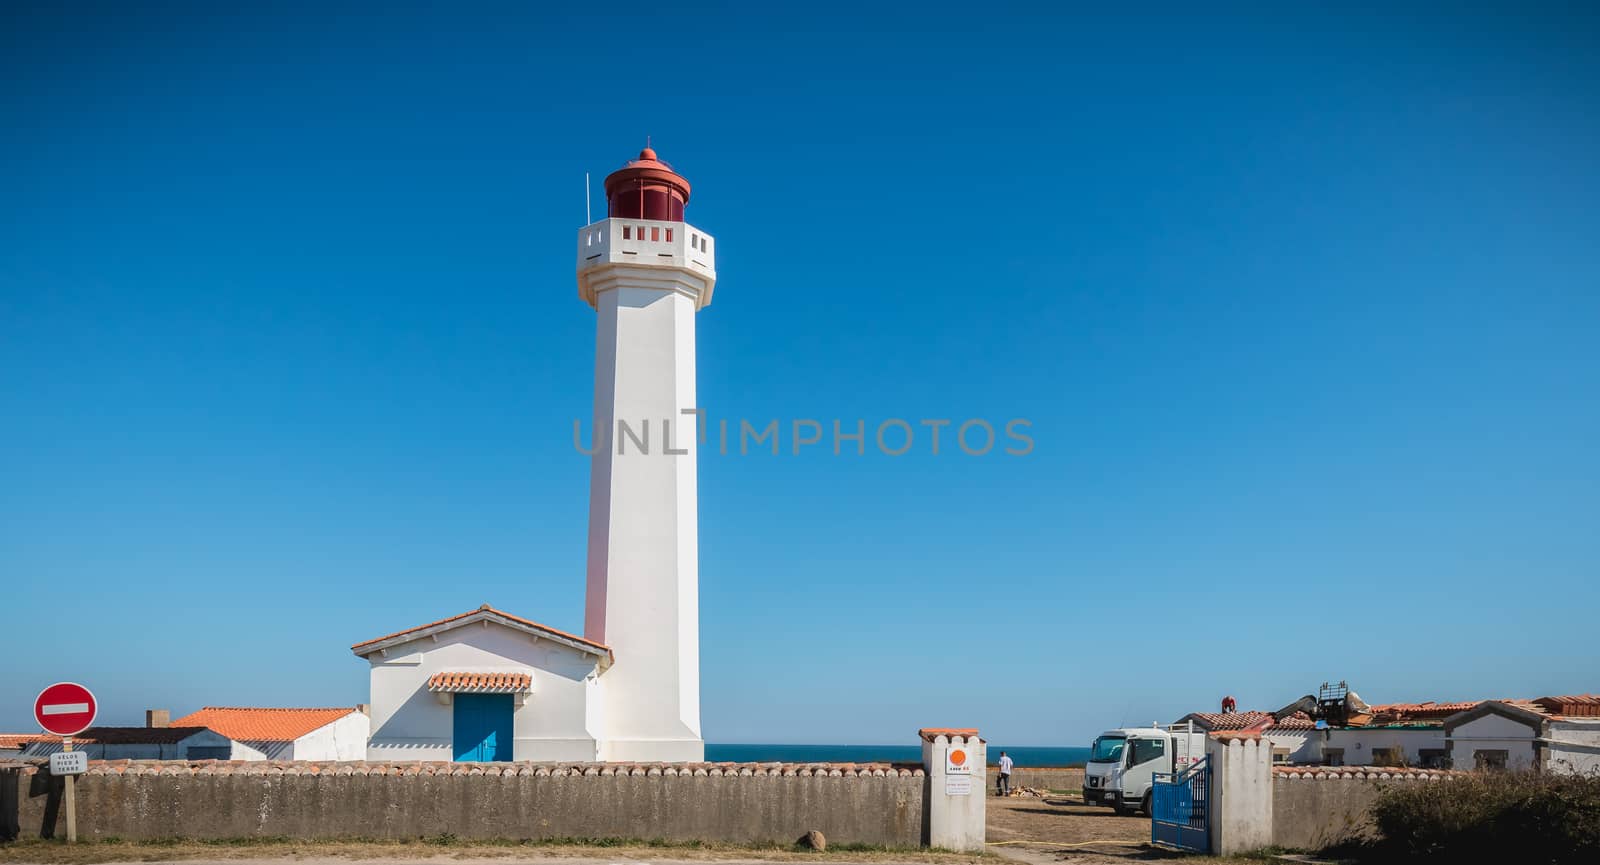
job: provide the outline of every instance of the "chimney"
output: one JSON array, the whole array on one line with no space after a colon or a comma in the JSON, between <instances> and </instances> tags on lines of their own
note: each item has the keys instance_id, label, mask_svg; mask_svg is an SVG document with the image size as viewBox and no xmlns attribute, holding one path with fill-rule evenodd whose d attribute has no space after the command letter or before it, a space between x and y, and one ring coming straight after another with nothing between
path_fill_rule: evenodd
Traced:
<instances>
[{"instance_id":1,"label":"chimney","mask_svg":"<svg viewBox=\"0 0 1600 865\"><path fill-rule=\"evenodd\" d=\"M165 728L170 726L170 712L166 709L148 709L145 714L145 724L146 728Z\"/></svg>"},{"instance_id":2,"label":"chimney","mask_svg":"<svg viewBox=\"0 0 1600 865\"><path fill-rule=\"evenodd\" d=\"M370 705L365 703L356 705L356 710L361 713L370 716Z\"/></svg>"}]
</instances>

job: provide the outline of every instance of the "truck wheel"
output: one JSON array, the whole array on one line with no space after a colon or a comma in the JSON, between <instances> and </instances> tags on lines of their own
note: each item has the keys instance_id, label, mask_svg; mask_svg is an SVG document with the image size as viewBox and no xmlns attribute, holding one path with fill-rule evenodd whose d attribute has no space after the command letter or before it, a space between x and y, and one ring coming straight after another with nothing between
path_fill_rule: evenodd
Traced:
<instances>
[{"instance_id":1,"label":"truck wheel","mask_svg":"<svg viewBox=\"0 0 1600 865\"><path fill-rule=\"evenodd\" d=\"M1140 811L1147 817L1153 817L1152 802L1152 793L1147 791L1142 800Z\"/></svg>"}]
</instances>

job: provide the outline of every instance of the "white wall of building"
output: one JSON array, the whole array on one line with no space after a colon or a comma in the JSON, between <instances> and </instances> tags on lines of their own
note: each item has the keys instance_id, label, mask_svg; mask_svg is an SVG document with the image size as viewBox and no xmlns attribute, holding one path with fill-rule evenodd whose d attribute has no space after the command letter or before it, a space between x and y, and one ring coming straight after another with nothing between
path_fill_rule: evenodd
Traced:
<instances>
[{"instance_id":1,"label":"white wall of building","mask_svg":"<svg viewBox=\"0 0 1600 865\"><path fill-rule=\"evenodd\" d=\"M1581 774L1600 773L1600 718L1586 721L1550 721L1547 761L1546 768L1552 772L1568 774Z\"/></svg>"},{"instance_id":2,"label":"white wall of building","mask_svg":"<svg viewBox=\"0 0 1600 865\"><path fill-rule=\"evenodd\" d=\"M1353 727L1349 728L1336 728L1324 731L1318 762L1325 758L1329 749L1343 749L1343 764L1350 766L1374 765L1373 749L1401 748L1407 765L1420 766L1423 761L1421 751L1425 749L1442 751L1446 748L1444 731L1441 727L1418 728Z\"/></svg>"},{"instance_id":3,"label":"white wall of building","mask_svg":"<svg viewBox=\"0 0 1600 865\"><path fill-rule=\"evenodd\" d=\"M369 716L359 711L353 711L335 721L298 738L293 742L292 759L300 760L335 761L364 760L366 756L371 725Z\"/></svg>"},{"instance_id":4,"label":"white wall of building","mask_svg":"<svg viewBox=\"0 0 1600 865\"><path fill-rule=\"evenodd\" d=\"M282 741L246 741L234 740L231 759L247 761L280 760L293 760L293 743Z\"/></svg>"},{"instance_id":5,"label":"white wall of building","mask_svg":"<svg viewBox=\"0 0 1600 865\"><path fill-rule=\"evenodd\" d=\"M1507 752L1506 768L1516 770L1530 769L1538 765L1534 739L1541 734L1531 725L1497 714L1487 714L1455 727L1450 738L1453 768L1471 770L1476 766L1475 753L1480 750L1503 750Z\"/></svg>"},{"instance_id":6,"label":"white wall of building","mask_svg":"<svg viewBox=\"0 0 1600 865\"><path fill-rule=\"evenodd\" d=\"M1310 730L1297 730L1293 731L1270 729L1262 735L1269 742L1275 753L1281 749L1288 750L1288 762L1298 764L1316 763L1321 761L1321 747L1322 731Z\"/></svg>"},{"instance_id":7,"label":"white wall of building","mask_svg":"<svg viewBox=\"0 0 1600 865\"><path fill-rule=\"evenodd\" d=\"M368 656L371 667L371 736L365 755L372 760L451 760L453 756L453 709L427 688L428 678L439 672L518 672L532 675L532 691L515 711L513 725L513 757L517 760L596 760L601 731L588 720L593 677L600 671L596 656L493 622L476 622L411 641Z\"/></svg>"}]
</instances>

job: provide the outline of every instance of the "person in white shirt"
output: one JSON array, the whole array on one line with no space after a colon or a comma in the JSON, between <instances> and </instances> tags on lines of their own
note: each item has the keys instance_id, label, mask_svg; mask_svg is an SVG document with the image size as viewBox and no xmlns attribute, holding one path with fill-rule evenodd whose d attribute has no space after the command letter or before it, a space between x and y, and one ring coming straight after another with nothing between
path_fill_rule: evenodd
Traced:
<instances>
[{"instance_id":1,"label":"person in white shirt","mask_svg":"<svg viewBox=\"0 0 1600 865\"><path fill-rule=\"evenodd\" d=\"M1011 790L1011 775L1013 768L1013 762L1006 752L1002 751L998 762L997 791L997 796L1008 796Z\"/></svg>"}]
</instances>

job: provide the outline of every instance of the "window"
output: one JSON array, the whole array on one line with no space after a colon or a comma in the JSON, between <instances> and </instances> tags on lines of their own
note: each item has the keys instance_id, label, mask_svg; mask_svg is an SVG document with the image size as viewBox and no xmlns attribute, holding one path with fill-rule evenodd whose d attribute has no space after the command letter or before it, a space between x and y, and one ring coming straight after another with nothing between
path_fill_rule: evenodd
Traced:
<instances>
[{"instance_id":1,"label":"window","mask_svg":"<svg viewBox=\"0 0 1600 865\"><path fill-rule=\"evenodd\" d=\"M1139 765L1165 756L1165 742L1161 740L1135 739L1130 742L1132 749L1132 754L1129 765Z\"/></svg>"},{"instance_id":2,"label":"window","mask_svg":"<svg viewBox=\"0 0 1600 865\"><path fill-rule=\"evenodd\" d=\"M1324 751L1324 763L1328 766L1344 766L1344 748L1326 748Z\"/></svg>"},{"instance_id":3,"label":"window","mask_svg":"<svg viewBox=\"0 0 1600 865\"><path fill-rule=\"evenodd\" d=\"M1422 768L1437 769L1449 768L1449 758L1448 751L1444 749L1419 749L1419 763Z\"/></svg>"},{"instance_id":4,"label":"window","mask_svg":"<svg viewBox=\"0 0 1600 865\"><path fill-rule=\"evenodd\" d=\"M1290 751L1288 748L1274 747L1272 754L1272 762L1275 764L1288 764L1290 761Z\"/></svg>"},{"instance_id":5,"label":"window","mask_svg":"<svg viewBox=\"0 0 1600 865\"><path fill-rule=\"evenodd\" d=\"M1405 765L1403 748L1395 747L1373 748L1371 752L1373 765L1390 767L1401 766Z\"/></svg>"},{"instance_id":6,"label":"window","mask_svg":"<svg viewBox=\"0 0 1600 865\"><path fill-rule=\"evenodd\" d=\"M631 239L631 227L624 224L622 231L622 235L624 240Z\"/></svg>"},{"instance_id":7,"label":"window","mask_svg":"<svg viewBox=\"0 0 1600 865\"><path fill-rule=\"evenodd\" d=\"M1503 770L1507 767L1508 750L1475 750L1474 754L1475 768L1481 770Z\"/></svg>"},{"instance_id":8,"label":"window","mask_svg":"<svg viewBox=\"0 0 1600 865\"><path fill-rule=\"evenodd\" d=\"M1121 736L1103 736L1096 739L1092 746L1089 762L1104 763L1121 763L1125 742L1125 738Z\"/></svg>"}]
</instances>

